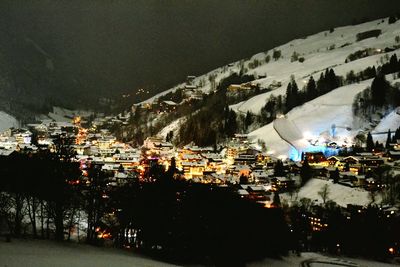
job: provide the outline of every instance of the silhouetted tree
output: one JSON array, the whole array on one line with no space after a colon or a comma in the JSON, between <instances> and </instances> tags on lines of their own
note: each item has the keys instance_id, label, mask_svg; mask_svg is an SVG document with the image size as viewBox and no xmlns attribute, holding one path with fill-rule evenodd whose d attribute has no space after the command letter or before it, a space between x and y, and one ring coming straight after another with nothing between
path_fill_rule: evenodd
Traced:
<instances>
[{"instance_id":1,"label":"silhouetted tree","mask_svg":"<svg viewBox=\"0 0 400 267\"><path fill-rule=\"evenodd\" d=\"M389 128L387 135L387 137L385 147L388 148L390 147L390 143L392 143L392 141L391 132Z\"/></svg>"},{"instance_id":2,"label":"silhouetted tree","mask_svg":"<svg viewBox=\"0 0 400 267\"><path fill-rule=\"evenodd\" d=\"M301 169L300 168L301 185L304 185L307 181L311 179L312 175L312 170L310 165L309 165L307 157L306 156L304 161L303 161Z\"/></svg>"},{"instance_id":3,"label":"silhouetted tree","mask_svg":"<svg viewBox=\"0 0 400 267\"><path fill-rule=\"evenodd\" d=\"M307 98L311 100L312 99L316 98L318 94L317 91L316 85L314 80L312 76L311 76L307 84L306 89Z\"/></svg>"},{"instance_id":4,"label":"silhouetted tree","mask_svg":"<svg viewBox=\"0 0 400 267\"><path fill-rule=\"evenodd\" d=\"M273 51L273 55L272 56L276 62L281 56L281 50L278 50L274 49Z\"/></svg>"},{"instance_id":5,"label":"silhouetted tree","mask_svg":"<svg viewBox=\"0 0 400 267\"><path fill-rule=\"evenodd\" d=\"M385 103L385 99L389 89L389 85L385 78L386 77L382 74L378 74L374 79L372 82L371 87L371 96L372 104L379 107L383 106Z\"/></svg>"},{"instance_id":6,"label":"silhouetted tree","mask_svg":"<svg viewBox=\"0 0 400 267\"><path fill-rule=\"evenodd\" d=\"M281 160L278 160L275 165L274 168L274 175L277 176L285 176L285 171L283 163Z\"/></svg>"},{"instance_id":7,"label":"silhouetted tree","mask_svg":"<svg viewBox=\"0 0 400 267\"><path fill-rule=\"evenodd\" d=\"M367 151L372 151L375 147L374 142L372 136L370 132L368 132L366 142L366 147Z\"/></svg>"}]
</instances>

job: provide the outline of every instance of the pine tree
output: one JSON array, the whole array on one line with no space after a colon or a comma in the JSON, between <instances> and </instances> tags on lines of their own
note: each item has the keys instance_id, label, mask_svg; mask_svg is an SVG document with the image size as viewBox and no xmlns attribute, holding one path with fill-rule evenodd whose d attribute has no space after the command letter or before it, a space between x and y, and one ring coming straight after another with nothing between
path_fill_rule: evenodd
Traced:
<instances>
[{"instance_id":1,"label":"pine tree","mask_svg":"<svg viewBox=\"0 0 400 267\"><path fill-rule=\"evenodd\" d=\"M287 86L286 93L286 102L285 104L286 108L286 112L290 111L291 110L293 106L293 102L292 89L291 82L289 82Z\"/></svg>"},{"instance_id":2,"label":"pine tree","mask_svg":"<svg viewBox=\"0 0 400 267\"><path fill-rule=\"evenodd\" d=\"M273 203L272 203L274 207L280 207L281 204L280 197L278 192L274 192L273 201Z\"/></svg>"},{"instance_id":3,"label":"pine tree","mask_svg":"<svg viewBox=\"0 0 400 267\"><path fill-rule=\"evenodd\" d=\"M293 75L291 77L291 88L292 92L293 102L294 107L299 105L300 102L298 97L299 95L299 90L297 84Z\"/></svg>"},{"instance_id":4,"label":"pine tree","mask_svg":"<svg viewBox=\"0 0 400 267\"><path fill-rule=\"evenodd\" d=\"M395 134L392 140L392 142L397 142L398 139L400 139L400 127L396 129Z\"/></svg>"},{"instance_id":5,"label":"pine tree","mask_svg":"<svg viewBox=\"0 0 400 267\"><path fill-rule=\"evenodd\" d=\"M374 148L375 147L374 142L372 136L370 132L369 131L367 136L366 143L366 147L367 151L372 151Z\"/></svg>"},{"instance_id":6,"label":"pine tree","mask_svg":"<svg viewBox=\"0 0 400 267\"><path fill-rule=\"evenodd\" d=\"M333 69L330 69L328 75L327 79L328 81L329 87L329 91L339 87L340 85L339 80L335 73Z\"/></svg>"},{"instance_id":7,"label":"pine tree","mask_svg":"<svg viewBox=\"0 0 400 267\"><path fill-rule=\"evenodd\" d=\"M336 168L335 171L332 172L330 176L330 177L333 181L334 183L338 183L340 176L338 168Z\"/></svg>"},{"instance_id":8,"label":"pine tree","mask_svg":"<svg viewBox=\"0 0 400 267\"><path fill-rule=\"evenodd\" d=\"M247 130L249 126L253 123L253 114L249 111L247 111L245 119L245 129Z\"/></svg>"},{"instance_id":9,"label":"pine tree","mask_svg":"<svg viewBox=\"0 0 400 267\"><path fill-rule=\"evenodd\" d=\"M278 160L275 165L274 170L274 175L277 176L284 176L285 174L284 166L282 161L280 160Z\"/></svg>"},{"instance_id":10,"label":"pine tree","mask_svg":"<svg viewBox=\"0 0 400 267\"><path fill-rule=\"evenodd\" d=\"M328 91L325 79L324 73L322 71L319 79L317 82L317 89L318 91L321 95L326 93Z\"/></svg>"},{"instance_id":11,"label":"pine tree","mask_svg":"<svg viewBox=\"0 0 400 267\"><path fill-rule=\"evenodd\" d=\"M397 55L395 54L393 54L390 59L389 64L389 69L390 73L396 72L397 70L398 62Z\"/></svg>"},{"instance_id":12,"label":"pine tree","mask_svg":"<svg viewBox=\"0 0 400 267\"><path fill-rule=\"evenodd\" d=\"M388 148L390 147L390 143L392 143L391 134L391 130L389 129L387 134L386 145L385 147Z\"/></svg>"},{"instance_id":13,"label":"pine tree","mask_svg":"<svg viewBox=\"0 0 400 267\"><path fill-rule=\"evenodd\" d=\"M303 162L301 169L300 168L301 185L304 185L307 181L311 179L312 175L312 170L308 162L308 160L306 156L305 159Z\"/></svg>"},{"instance_id":14,"label":"pine tree","mask_svg":"<svg viewBox=\"0 0 400 267\"><path fill-rule=\"evenodd\" d=\"M273 55L272 55L275 61L277 61L281 56L281 50L273 50Z\"/></svg>"},{"instance_id":15,"label":"pine tree","mask_svg":"<svg viewBox=\"0 0 400 267\"><path fill-rule=\"evenodd\" d=\"M317 90L315 82L313 77L312 75L309 79L309 80L306 87L307 99L313 99L317 97Z\"/></svg>"},{"instance_id":16,"label":"pine tree","mask_svg":"<svg viewBox=\"0 0 400 267\"><path fill-rule=\"evenodd\" d=\"M375 106L381 107L385 104L386 100L386 96L387 94L389 89L389 85L385 78L386 77L382 74L378 74L374 79L371 85L371 92L372 104Z\"/></svg>"}]
</instances>

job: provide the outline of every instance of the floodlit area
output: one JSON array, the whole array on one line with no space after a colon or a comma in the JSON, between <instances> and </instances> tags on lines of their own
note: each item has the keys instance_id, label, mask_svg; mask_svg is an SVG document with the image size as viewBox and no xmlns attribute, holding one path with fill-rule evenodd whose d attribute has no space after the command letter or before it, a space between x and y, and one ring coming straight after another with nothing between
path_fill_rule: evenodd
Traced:
<instances>
[{"instance_id":1,"label":"floodlit area","mask_svg":"<svg viewBox=\"0 0 400 267\"><path fill-rule=\"evenodd\" d=\"M358 133L359 128L355 129L353 125L352 102L355 95L365 89L371 83L371 79L359 83L341 87L330 92L291 110L286 116L286 118L278 119L278 123L271 123L252 132L248 135L254 140L263 140L266 144L267 148L274 151L276 156L283 155L287 155L294 160L299 160L301 152L320 151L328 145L343 146L351 146L354 136Z\"/></svg>"}]
</instances>

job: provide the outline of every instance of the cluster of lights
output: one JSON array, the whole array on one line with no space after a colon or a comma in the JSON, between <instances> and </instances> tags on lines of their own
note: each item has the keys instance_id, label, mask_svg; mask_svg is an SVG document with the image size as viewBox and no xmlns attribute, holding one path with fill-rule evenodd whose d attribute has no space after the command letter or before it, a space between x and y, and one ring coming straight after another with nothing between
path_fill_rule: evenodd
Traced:
<instances>
[{"instance_id":1,"label":"cluster of lights","mask_svg":"<svg viewBox=\"0 0 400 267\"><path fill-rule=\"evenodd\" d=\"M328 224L324 223L326 224L321 223L321 219L319 218L310 217L310 223L312 227L312 230L315 231L320 231L324 228L328 227Z\"/></svg>"},{"instance_id":2,"label":"cluster of lights","mask_svg":"<svg viewBox=\"0 0 400 267\"><path fill-rule=\"evenodd\" d=\"M103 230L99 227L98 226L95 230L96 234L97 232L97 237L101 239L111 239L112 237L112 235L108 232L105 230Z\"/></svg>"}]
</instances>

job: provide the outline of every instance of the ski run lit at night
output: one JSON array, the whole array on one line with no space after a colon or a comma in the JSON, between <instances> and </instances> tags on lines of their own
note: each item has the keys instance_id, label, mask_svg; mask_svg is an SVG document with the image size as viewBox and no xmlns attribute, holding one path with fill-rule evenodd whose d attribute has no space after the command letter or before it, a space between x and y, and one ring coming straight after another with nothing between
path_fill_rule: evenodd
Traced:
<instances>
[{"instance_id":1,"label":"ski run lit at night","mask_svg":"<svg viewBox=\"0 0 400 267\"><path fill-rule=\"evenodd\" d=\"M317 266L382 267L400 265L400 2L391 0L313 1L235 1L231 0L211 1L33 1L5 0L0 6L0 266L62 267L67 266L213 266L218 267Z\"/></svg>"}]
</instances>

